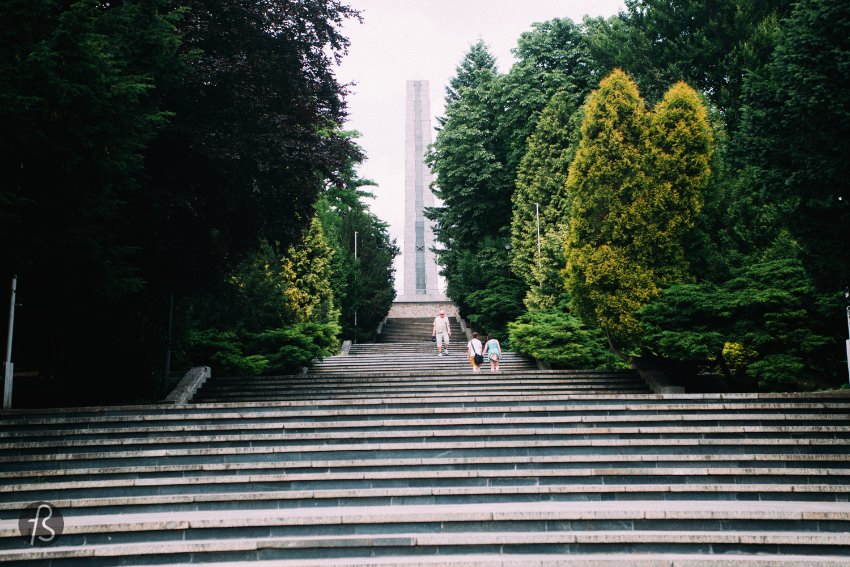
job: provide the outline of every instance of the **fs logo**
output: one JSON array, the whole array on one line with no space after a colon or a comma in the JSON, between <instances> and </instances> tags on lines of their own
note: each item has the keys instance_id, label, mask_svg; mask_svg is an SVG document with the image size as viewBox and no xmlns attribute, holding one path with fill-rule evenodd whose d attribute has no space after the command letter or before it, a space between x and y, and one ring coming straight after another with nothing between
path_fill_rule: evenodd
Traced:
<instances>
[{"instance_id":1,"label":"fs logo","mask_svg":"<svg viewBox=\"0 0 850 567\"><path fill-rule=\"evenodd\" d=\"M19 519L19 529L21 534L31 546L43 546L52 544L62 533L64 526L64 521L60 510L48 502L39 501L28 505L21 513Z\"/></svg>"}]
</instances>

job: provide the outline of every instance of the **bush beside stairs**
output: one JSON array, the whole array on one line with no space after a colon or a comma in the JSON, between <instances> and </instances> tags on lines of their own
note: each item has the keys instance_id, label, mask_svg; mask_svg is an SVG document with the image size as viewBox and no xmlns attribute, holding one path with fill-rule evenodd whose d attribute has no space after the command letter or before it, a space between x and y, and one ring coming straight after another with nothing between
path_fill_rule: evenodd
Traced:
<instances>
[{"instance_id":1,"label":"bush beside stairs","mask_svg":"<svg viewBox=\"0 0 850 567\"><path fill-rule=\"evenodd\" d=\"M505 353L502 374L471 373L464 347L466 340L457 329L448 357L436 357L428 320L390 319L376 344L354 344L348 354L317 362L305 375L255 378L211 377L191 404L5 411L0 416L0 562L27 565L273 565L286 567L393 566L733 566L850 565L850 397L833 394L655 394L632 372L543 371L517 354ZM32 548L19 531L18 516L27 503L48 501L64 515L64 532L50 545Z\"/></svg>"}]
</instances>

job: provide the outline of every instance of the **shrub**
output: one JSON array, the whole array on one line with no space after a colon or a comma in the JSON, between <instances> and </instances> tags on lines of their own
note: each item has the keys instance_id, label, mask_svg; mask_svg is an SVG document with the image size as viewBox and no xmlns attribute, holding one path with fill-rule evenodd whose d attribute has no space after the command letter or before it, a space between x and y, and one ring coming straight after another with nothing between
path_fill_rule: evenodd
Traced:
<instances>
[{"instance_id":1,"label":"shrub","mask_svg":"<svg viewBox=\"0 0 850 567\"><path fill-rule=\"evenodd\" d=\"M516 350L557 367L583 369L603 368L607 369L628 367L606 348L606 340L600 330L587 328L579 319L557 307L553 308L528 312L508 325L510 342Z\"/></svg>"}]
</instances>

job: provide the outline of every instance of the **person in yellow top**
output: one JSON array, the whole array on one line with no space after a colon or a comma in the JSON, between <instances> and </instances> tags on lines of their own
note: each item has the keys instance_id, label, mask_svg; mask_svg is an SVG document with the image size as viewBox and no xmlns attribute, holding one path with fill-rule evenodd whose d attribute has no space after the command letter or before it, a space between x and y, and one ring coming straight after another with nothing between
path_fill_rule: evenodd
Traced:
<instances>
[{"instance_id":1,"label":"person in yellow top","mask_svg":"<svg viewBox=\"0 0 850 567\"><path fill-rule=\"evenodd\" d=\"M451 335L451 330L449 321L445 314L444 310L440 310L438 316L435 317L432 332L432 336L436 337L437 352L438 356L449 355L448 351L449 339ZM445 352L443 352L443 343L445 343Z\"/></svg>"},{"instance_id":2,"label":"person in yellow top","mask_svg":"<svg viewBox=\"0 0 850 567\"><path fill-rule=\"evenodd\" d=\"M472 339L468 342L467 349L467 356L469 359L472 366L473 372L480 372L480 365L483 360L482 348L482 344L478 337L477 332L472 332ZM480 357L478 361L475 358L476 354Z\"/></svg>"}]
</instances>

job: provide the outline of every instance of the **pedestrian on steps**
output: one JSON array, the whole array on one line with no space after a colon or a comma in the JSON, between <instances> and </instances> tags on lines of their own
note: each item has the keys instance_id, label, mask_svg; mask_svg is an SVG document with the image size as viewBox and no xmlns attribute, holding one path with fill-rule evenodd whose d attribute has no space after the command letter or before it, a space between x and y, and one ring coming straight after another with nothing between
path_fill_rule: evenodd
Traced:
<instances>
[{"instance_id":1,"label":"pedestrian on steps","mask_svg":"<svg viewBox=\"0 0 850 567\"><path fill-rule=\"evenodd\" d=\"M471 363L474 372L480 372L480 365L483 360L483 350L481 341L478 338L477 332L472 332L472 339L468 342L467 349L467 355ZM478 358L476 361L476 355Z\"/></svg>"},{"instance_id":2,"label":"pedestrian on steps","mask_svg":"<svg viewBox=\"0 0 850 567\"><path fill-rule=\"evenodd\" d=\"M441 309L437 317L435 317L432 332L432 336L436 337L437 355L440 356L449 355L448 351L449 339L451 335L451 330L449 321L445 314L445 311ZM445 352L443 352L443 344L445 344Z\"/></svg>"},{"instance_id":3,"label":"pedestrian on steps","mask_svg":"<svg viewBox=\"0 0 850 567\"><path fill-rule=\"evenodd\" d=\"M499 365L502 352L498 339L488 334L486 343L484 349L484 358L490 361L490 372L500 372Z\"/></svg>"}]
</instances>

